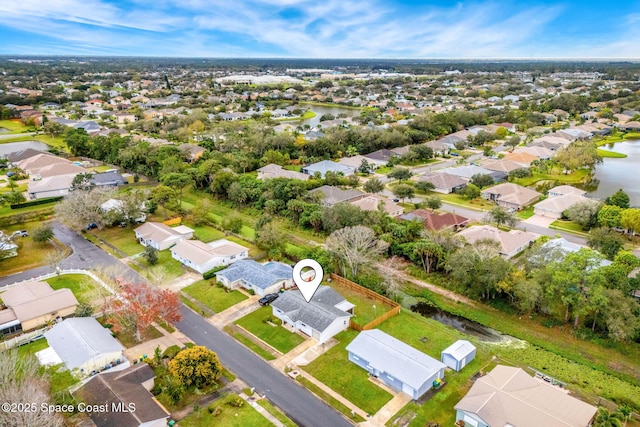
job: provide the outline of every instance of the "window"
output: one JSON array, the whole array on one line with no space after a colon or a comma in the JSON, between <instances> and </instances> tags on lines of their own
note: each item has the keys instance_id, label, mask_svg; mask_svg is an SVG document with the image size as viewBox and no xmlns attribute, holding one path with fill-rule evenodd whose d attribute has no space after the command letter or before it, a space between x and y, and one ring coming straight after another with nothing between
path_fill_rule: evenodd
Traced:
<instances>
[{"instance_id":1,"label":"window","mask_svg":"<svg viewBox=\"0 0 640 427\"><path fill-rule=\"evenodd\" d=\"M352 354L352 359L356 360L360 360L361 359L357 356Z\"/></svg>"}]
</instances>

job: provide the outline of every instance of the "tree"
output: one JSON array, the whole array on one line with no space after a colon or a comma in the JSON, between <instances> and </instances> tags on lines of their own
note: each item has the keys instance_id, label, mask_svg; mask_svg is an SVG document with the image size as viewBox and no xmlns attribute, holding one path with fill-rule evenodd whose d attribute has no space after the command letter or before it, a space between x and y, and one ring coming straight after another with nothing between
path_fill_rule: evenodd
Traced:
<instances>
[{"instance_id":1,"label":"tree","mask_svg":"<svg viewBox=\"0 0 640 427\"><path fill-rule=\"evenodd\" d=\"M487 187L494 184L494 178L487 174L476 174L471 177L470 183L478 187L478 188L482 188Z\"/></svg>"},{"instance_id":2,"label":"tree","mask_svg":"<svg viewBox=\"0 0 640 427\"><path fill-rule=\"evenodd\" d=\"M45 134L55 138L58 137L63 134L66 128L65 126L57 122L52 120L48 120L43 126Z\"/></svg>"},{"instance_id":3,"label":"tree","mask_svg":"<svg viewBox=\"0 0 640 427\"><path fill-rule=\"evenodd\" d=\"M346 227L335 231L327 238L326 245L327 249L338 261L341 265L341 269L344 273L349 268L352 277L356 277L361 265L372 262L374 258L385 252L389 244L376 238L375 234L372 229L361 225L356 226Z\"/></svg>"},{"instance_id":4,"label":"tree","mask_svg":"<svg viewBox=\"0 0 640 427\"><path fill-rule=\"evenodd\" d=\"M287 236L275 222L269 222L256 230L256 245L261 249L267 251L270 257L276 257L284 253L285 248L287 241Z\"/></svg>"},{"instance_id":5,"label":"tree","mask_svg":"<svg viewBox=\"0 0 640 427\"><path fill-rule=\"evenodd\" d=\"M90 153L90 138L88 134L85 129L81 128L68 128L65 132L64 140L66 144L69 148L72 154L76 156L88 156Z\"/></svg>"},{"instance_id":6,"label":"tree","mask_svg":"<svg viewBox=\"0 0 640 427\"><path fill-rule=\"evenodd\" d=\"M623 427L623 415L617 412L610 413L607 409L603 407L599 407L598 411L593 424L591 425L594 427Z\"/></svg>"},{"instance_id":7,"label":"tree","mask_svg":"<svg viewBox=\"0 0 640 427\"><path fill-rule=\"evenodd\" d=\"M633 297L630 297L618 289L607 289L605 292L609 302L607 308L602 315L607 332L608 337L617 342L631 341L637 338L640 331L640 319L638 316L638 304Z\"/></svg>"},{"instance_id":8,"label":"tree","mask_svg":"<svg viewBox=\"0 0 640 427\"><path fill-rule=\"evenodd\" d=\"M405 198L412 198L414 195L414 191L415 191L413 186L405 184L397 184L393 189L393 194L404 202Z\"/></svg>"},{"instance_id":9,"label":"tree","mask_svg":"<svg viewBox=\"0 0 640 427\"><path fill-rule=\"evenodd\" d=\"M490 221L495 222L497 227L503 224L512 227L516 225L518 221L517 216L513 213L506 211L503 207L499 206L494 206L487 214L487 219Z\"/></svg>"},{"instance_id":10,"label":"tree","mask_svg":"<svg viewBox=\"0 0 640 427\"><path fill-rule=\"evenodd\" d=\"M567 217L581 226L584 230L588 230L596 224L597 220L597 215L600 209L601 204L589 201L584 201L575 204L565 211Z\"/></svg>"},{"instance_id":11,"label":"tree","mask_svg":"<svg viewBox=\"0 0 640 427\"><path fill-rule=\"evenodd\" d=\"M464 196L468 199L471 200L475 199L479 197L481 193L480 188L477 186L469 182L463 191Z\"/></svg>"},{"instance_id":12,"label":"tree","mask_svg":"<svg viewBox=\"0 0 640 427\"><path fill-rule=\"evenodd\" d=\"M31 233L33 241L40 243L45 243L54 238L54 232L51 224L47 223L43 223L35 229Z\"/></svg>"},{"instance_id":13,"label":"tree","mask_svg":"<svg viewBox=\"0 0 640 427\"><path fill-rule=\"evenodd\" d=\"M198 389L215 383L221 374L221 365L216 353L203 346L194 346L181 350L169 363L169 372L174 376L186 387L194 386Z\"/></svg>"},{"instance_id":14,"label":"tree","mask_svg":"<svg viewBox=\"0 0 640 427\"><path fill-rule=\"evenodd\" d=\"M330 233L341 228L362 224L365 216L363 211L358 207L346 202L342 202L330 207L326 207L322 209L321 214L322 226L324 230Z\"/></svg>"},{"instance_id":15,"label":"tree","mask_svg":"<svg viewBox=\"0 0 640 427\"><path fill-rule=\"evenodd\" d=\"M593 169L597 163L601 163L602 159L597 151L597 144L593 141L587 140L583 141L577 140L567 146L557 151L555 158L558 163L563 166L568 173L570 173L579 168L584 168Z\"/></svg>"},{"instance_id":16,"label":"tree","mask_svg":"<svg viewBox=\"0 0 640 427\"><path fill-rule=\"evenodd\" d=\"M69 255L67 251L57 249L54 251L50 251L45 255L43 260L46 265L53 267L56 271L57 275L61 274L60 273L60 269L62 261Z\"/></svg>"},{"instance_id":17,"label":"tree","mask_svg":"<svg viewBox=\"0 0 640 427\"><path fill-rule=\"evenodd\" d=\"M522 167L513 170L509 172L508 177L510 181L514 179L527 177L532 175L532 171L528 168Z\"/></svg>"},{"instance_id":18,"label":"tree","mask_svg":"<svg viewBox=\"0 0 640 427\"><path fill-rule=\"evenodd\" d=\"M80 173L75 175L72 181L70 191L90 191L96 185L92 181L93 174L89 173Z\"/></svg>"},{"instance_id":19,"label":"tree","mask_svg":"<svg viewBox=\"0 0 640 427\"><path fill-rule=\"evenodd\" d=\"M47 406L53 403L48 391L50 387L45 376L45 371L41 369L37 360L33 355L29 354L20 355L16 349L0 352L0 382L2 386L0 390L0 398L2 402L30 404L35 405L35 410L22 410L18 411L4 410L0 411L0 425L5 426L63 427L65 423L61 415L53 411L40 410L43 404Z\"/></svg>"},{"instance_id":20,"label":"tree","mask_svg":"<svg viewBox=\"0 0 640 427\"><path fill-rule=\"evenodd\" d=\"M114 298L104 306L104 310L115 331L129 330L134 332L137 341L141 341L142 335L152 323L162 321L172 323L182 319L180 300L176 293L168 289L162 289L142 283L138 284L124 282L119 285L118 293L121 298Z\"/></svg>"},{"instance_id":21,"label":"tree","mask_svg":"<svg viewBox=\"0 0 640 427\"><path fill-rule=\"evenodd\" d=\"M620 188L617 192L610 196L605 199L605 204L610 205L617 206L623 209L626 209L630 207L630 200L628 195Z\"/></svg>"},{"instance_id":22,"label":"tree","mask_svg":"<svg viewBox=\"0 0 640 427\"><path fill-rule=\"evenodd\" d=\"M505 141L505 145L509 146L510 147L515 147L520 144L521 140L519 139L521 138L515 135Z\"/></svg>"},{"instance_id":23,"label":"tree","mask_svg":"<svg viewBox=\"0 0 640 427\"><path fill-rule=\"evenodd\" d=\"M212 205L210 201L206 198L201 198L196 201L196 203L190 213L193 222L195 226L210 225L212 220L209 216L209 214L212 209Z\"/></svg>"},{"instance_id":24,"label":"tree","mask_svg":"<svg viewBox=\"0 0 640 427\"><path fill-rule=\"evenodd\" d=\"M407 180L412 177L412 172L407 168L398 167L394 167L388 174L388 177L391 178L396 179L401 182L403 182Z\"/></svg>"},{"instance_id":25,"label":"tree","mask_svg":"<svg viewBox=\"0 0 640 427\"><path fill-rule=\"evenodd\" d=\"M435 189L435 187L433 183L428 181L417 181L419 182L415 183L415 187L420 191L426 193Z\"/></svg>"},{"instance_id":26,"label":"tree","mask_svg":"<svg viewBox=\"0 0 640 427\"><path fill-rule=\"evenodd\" d=\"M152 266L157 264L158 262L158 250L155 248L149 245L148 244L145 248L144 253L144 257L148 264Z\"/></svg>"},{"instance_id":27,"label":"tree","mask_svg":"<svg viewBox=\"0 0 640 427\"><path fill-rule=\"evenodd\" d=\"M427 239L421 239L414 244L413 254L419 257L424 270L426 273L430 273L432 268L443 255L444 250L442 246L431 240Z\"/></svg>"},{"instance_id":28,"label":"tree","mask_svg":"<svg viewBox=\"0 0 640 427\"><path fill-rule=\"evenodd\" d=\"M173 376L167 375L164 379L162 389L167 395L169 397L173 404L177 404L180 401L184 394L185 390L184 384L179 380Z\"/></svg>"},{"instance_id":29,"label":"tree","mask_svg":"<svg viewBox=\"0 0 640 427\"><path fill-rule=\"evenodd\" d=\"M373 171L371 171L371 167L369 163L366 158L363 158L359 167L358 168L358 172L365 174L369 174Z\"/></svg>"},{"instance_id":30,"label":"tree","mask_svg":"<svg viewBox=\"0 0 640 427\"><path fill-rule=\"evenodd\" d=\"M346 181L347 185L353 188L354 188L358 187L360 180L358 176L359 175L354 174L347 176Z\"/></svg>"},{"instance_id":31,"label":"tree","mask_svg":"<svg viewBox=\"0 0 640 427\"><path fill-rule=\"evenodd\" d=\"M188 185L192 183L193 181L190 175L186 173L181 173L173 172L166 175L164 175L161 179L162 184L171 188L178 191L178 206L182 206L182 193L184 188Z\"/></svg>"},{"instance_id":32,"label":"tree","mask_svg":"<svg viewBox=\"0 0 640 427\"><path fill-rule=\"evenodd\" d=\"M597 221L601 226L611 228L617 228L621 226L622 208L616 205L604 204L598 212L597 217Z\"/></svg>"},{"instance_id":33,"label":"tree","mask_svg":"<svg viewBox=\"0 0 640 427\"><path fill-rule=\"evenodd\" d=\"M380 193L384 188L384 186L381 181L377 178L371 178L364 183L363 187L366 192L376 194L376 193Z\"/></svg>"},{"instance_id":34,"label":"tree","mask_svg":"<svg viewBox=\"0 0 640 427\"><path fill-rule=\"evenodd\" d=\"M178 204L175 190L167 186L163 185L157 185L152 191L151 196L151 200L164 209L166 214L167 209L172 208L177 208L180 206Z\"/></svg>"},{"instance_id":35,"label":"tree","mask_svg":"<svg viewBox=\"0 0 640 427\"><path fill-rule=\"evenodd\" d=\"M442 201L440 198L433 196L435 197L429 197L425 199L426 206L433 211L440 208L442 205Z\"/></svg>"},{"instance_id":36,"label":"tree","mask_svg":"<svg viewBox=\"0 0 640 427\"><path fill-rule=\"evenodd\" d=\"M640 209L634 208L630 208L622 211L621 214L621 226L627 230L630 235L640 230Z\"/></svg>"},{"instance_id":37,"label":"tree","mask_svg":"<svg viewBox=\"0 0 640 427\"><path fill-rule=\"evenodd\" d=\"M222 227L226 230L238 234L241 230L243 225L243 221L241 217L232 214L224 218L222 222Z\"/></svg>"},{"instance_id":38,"label":"tree","mask_svg":"<svg viewBox=\"0 0 640 427\"><path fill-rule=\"evenodd\" d=\"M103 223L104 214L101 208L101 204L107 200L113 198L114 191L109 189L97 189L93 191L74 191L69 193L61 202L56 205L56 217L66 225L75 230L81 230L86 228L88 224L94 223L101 227Z\"/></svg>"},{"instance_id":39,"label":"tree","mask_svg":"<svg viewBox=\"0 0 640 427\"><path fill-rule=\"evenodd\" d=\"M590 230L588 239L587 240L587 245L603 254L608 260L613 260L618 252L623 248L623 239L618 233L604 227L597 227Z\"/></svg>"}]
</instances>

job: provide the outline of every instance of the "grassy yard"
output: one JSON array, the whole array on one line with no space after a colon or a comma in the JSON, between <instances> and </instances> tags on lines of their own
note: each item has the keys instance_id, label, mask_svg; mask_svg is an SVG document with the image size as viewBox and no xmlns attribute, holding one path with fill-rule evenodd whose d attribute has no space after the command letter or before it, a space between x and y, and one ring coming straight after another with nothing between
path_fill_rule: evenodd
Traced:
<instances>
[{"instance_id":1,"label":"grassy yard","mask_svg":"<svg viewBox=\"0 0 640 427\"><path fill-rule=\"evenodd\" d=\"M7 227L2 230L7 234L10 234L17 230L27 230L31 235L26 237L16 237L14 241L18 246L18 255L15 257L7 258L0 260L0 270L4 276L42 266L47 264L47 257L52 255L61 249L65 254L70 254L68 248L54 239L55 245L49 242L45 243L36 243L31 236L34 229L40 226L41 222L30 222Z\"/></svg>"},{"instance_id":2,"label":"grassy yard","mask_svg":"<svg viewBox=\"0 0 640 427\"><path fill-rule=\"evenodd\" d=\"M556 220L550 224L549 228L554 229L562 230L574 233L583 234L587 234L580 225L574 222L566 220Z\"/></svg>"},{"instance_id":3,"label":"grassy yard","mask_svg":"<svg viewBox=\"0 0 640 427\"><path fill-rule=\"evenodd\" d=\"M303 368L307 372L369 414L374 414L392 398L391 394L369 381L367 371L348 361L348 355L345 348L356 336L358 332L351 330L346 330L335 336L339 340L338 344L330 349L321 356Z\"/></svg>"},{"instance_id":4,"label":"grassy yard","mask_svg":"<svg viewBox=\"0 0 640 427\"><path fill-rule=\"evenodd\" d=\"M227 292L225 288L218 287L215 283L215 280L201 280L182 289L182 291L193 297L213 310L214 312L218 313L248 298L242 293L236 290Z\"/></svg>"},{"instance_id":5,"label":"grassy yard","mask_svg":"<svg viewBox=\"0 0 640 427\"><path fill-rule=\"evenodd\" d=\"M62 275L45 280L51 285L53 289L69 288L73 293L79 302L98 304L102 304L104 302L101 297L109 294L106 290L92 279L91 277L80 274L70 274L68 275Z\"/></svg>"},{"instance_id":6,"label":"grassy yard","mask_svg":"<svg viewBox=\"0 0 640 427\"><path fill-rule=\"evenodd\" d=\"M428 196L434 196L440 198L444 202L453 204L477 210L489 210L496 205L480 197L472 200L470 200L463 196L458 194L453 193L447 194L443 194L434 192L430 192Z\"/></svg>"},{"instance_id":7,"label":"grassy yard","mask_svg":"<svg viewBox=\"0 0 640 427\"><path fill-rule=\"evenodd\" d=\"M280 326L281 322L273 317L271 306L265 306L247 315L235 322L235 323L261 339L282 353L285 354L303 342L304 338L298 334L292 333ZM269 324L264 321L269 318L276 326Z\"/></svg>"},{"instance_id":8,"label":"grassy yard","mask_svg":"<svg viewBox=\"0 0 640 427\"><path fill-rule=\"evenodd\" d=\"M357 423L365 421L366 420L357 414L353 415L352 416L350 408L345 405L317 386L302 375L296 377L297 381L335 409L341 413L348 418L352 419L353 421Z\"/></svg>"},{"instance_id":9,"label":"grassy yard","mask_svg":"<svg viewBox=\"0 0 640 427\"><path fill-rule=\"evenodd\" d=\"M212 226L204 225L195 226L195 225L187 221L183 221L183 225L186 225L194 230L194 238L203 242L207 243L224 238L226 237L224 232L213 227Z\"/></svg>"},{"instance_id":10,"label":"grassy yard","mask_svg":"<svg viewBox=\"0 0 640 427\"><path fill-rule=\"evenodd\" d=\"M200 410L179 421L180 427L207 427L211 426L222 427L243 427L247 426L256 427L272 427L271 423L251 406L245 402L240 408L234 407L224 403L224 397L210 404L209 407L213 407L220 408L221 412L217 415L212 414L205 408L200 408Z\"/></svg>"},{"instance_id":11,"label":"grassy yard","mask_svg":"<svg viewBox=\"0 0 640 427\"><path fill-rule=\"evenodd\" d=\"M551 181L566 184L578 183L583 182L590 172L586 169L579 169L570 174L565 174L560 172L554 173L542 173L536 172L531 175L533 176L515 179L513 182L522 186L528 187L540 181Z\"/></svg>"},{"instance_id":12,"label":"grassy yard","mask_svg":"<svg viewBox=\"0 0 640 427\"><path fill-rule=\"evenodd\" d=\"M115 227L106 227L100 230L98 229L87 231L87 234L95 237L114 246L124 253L129 256L144 252L144 247L135 239L135 234L132 227L128 227L122 228L117 226Z\"/></svg>"},{"instance_id":13,"label":"grassy yard","mask_svg":"<svg viewBox=\"0 0 640 427\"><path fill-rule=\"evenodd\" d=\"M11 209L10 205L0 206L0 218L5 217L36 212L42 212L43 217L50 216L53 212L53 208L56 202L52 202L48 203L16 209Z\"/></svg>"},{"instance_id":14,"label":"grassy yard","mask_svg":"<svg viewBox=\"0 0 640 427\"><path fill-rule=\"evenodd\" d=\"M137 262L144 268L142 269L150 270L157 266L161 266L165 270L166 274L165 280L171 280L176 278L184 274L185 270L180 262L172 258L170 250L158 251L158 263L154 266L149 264L144 257L137 258ZM131 265L136 269L135 265Z\"/></svg>"},{"instance_id":15,"label":"grassy yard","mask_svg":"<svg viewBox=\"0 0 640 427\"><path fill-rule=\"evenodd\" d=\"M256 402L279 421L286 427L296 427L298 426L285 415L276 407L271 404L267 399L261 399Z\"/></svg>"},{"instance_id":16,"label":"grassy yard","mask_svg":"<svg viewBox=\"0 0 640 427\"><path fill-rule=\"evenodd\" d=\"M379 316L389 311L392 307L381 302L363 293L358 292L349 288L342 286L335 282L324 282L323 284L328 285L341 295L347 300L355 305L353 321L360 325L365 325Z\"/></svg>"},{"instance_id":17,"label":"grassy yard","mask_svg":"<svg viewBox=\"0 0 640 427\"><path fill-rule=\"evenodd\" d=\"M0 128L4 128L8 130L12 133L20 133L29 132L29 129L33 129L26 126L19 120L0 120Z\"/></svg>"},{"instance_id":18,"label":"grassy yard","mask_svg":"<svg viewBox=\"0 0 640 427\"><path fill-rule=\"evenodd\" d=\"M72 385L78 382L78 380L74 378L69 370L60 370L58 365L45 369L51 389L50 390L51 395L55 395L56 393L65 391ZM35 353L48 347L47 339L42 338L38 340L18 347L18 355L21 357L26 357L27 355L31 355L35 357Z\"/></svg>"},{"instance_id":19,"label":"grassy yard","mask_svg":"<svg viewBox=\"0 0 640 427\"><path fill-rule=\"evenodd\" d=\"M268 361L276 359L272 354L253 342L253 341L241 333L235 331L227 326L223 330L247 347L252 351Z\"/></svg>"},{"instance_id":20,"label":"grassy yard","mask_svg":"<svg viewBox=\"0 0 640 427\"><path fill-rule=\"evenodd\" d=\"M610 151L601 149L597 149L597 152L600 157L605 158L626 158L627 154Z\"/></svg>"}]
</instances>

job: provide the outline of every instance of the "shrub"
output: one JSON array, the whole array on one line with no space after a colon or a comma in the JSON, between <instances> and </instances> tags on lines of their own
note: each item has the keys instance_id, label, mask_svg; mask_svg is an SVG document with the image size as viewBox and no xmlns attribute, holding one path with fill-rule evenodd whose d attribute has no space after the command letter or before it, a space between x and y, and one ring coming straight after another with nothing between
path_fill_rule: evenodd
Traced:
<instances>
[{"instance_id":1,"label":"shrub","mask_svg":"<svg viewBox=\"0 0 640 427\"><path fill-rule=\"evenodd\" d=\"M181 348L180 347L176 345L172 345L165 350L162 356L163 358L167 358L171 359L175 357L181 350Z\"/></svg>"},{"instance_id":2,"label":"shrub","mask_svg":"<svg viewBox=\"0 0 640 427\"><path fill-rule=\"evenodd\" d=\"M243 406L244 404L244 400L238 396L233 394L229 395L225 398L224 403L230 406L236 407L239 408Z\"/></svg>"}]
</instances>

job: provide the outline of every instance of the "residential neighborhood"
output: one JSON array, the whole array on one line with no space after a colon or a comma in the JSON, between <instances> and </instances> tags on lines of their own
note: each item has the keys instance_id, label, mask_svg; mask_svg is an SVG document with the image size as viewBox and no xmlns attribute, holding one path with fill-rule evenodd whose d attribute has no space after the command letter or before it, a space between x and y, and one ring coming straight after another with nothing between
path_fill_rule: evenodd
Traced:
<instances>
[{"instance_id":1,"label":"residential neighborhood","mask_svg":"<svg viewBox=\"0 0 640 427\"><path fill-rule=\"evenodd\" d=\"M482 63L329 62L319 67L294 66L284 61L244 62L132 60L17 59L0 57L0 356L25 368L36 383L48 385L37 397L46 405L73 405L72 412L49 414L54 426L202 426L207 425L296 426L597 426L612 418L632 427L640 425L640 283L640 198L633 178L638 162L640 103L636 67L594 63L588 72L573 63L509 63L501 68ZM293 276L306 259L322 266ZM86 405L137 410L82 411ZM21 381L7 373L6 383L18 389ZM318 283L308 298L305 285Z\"/></svg>"}]
</instances>

